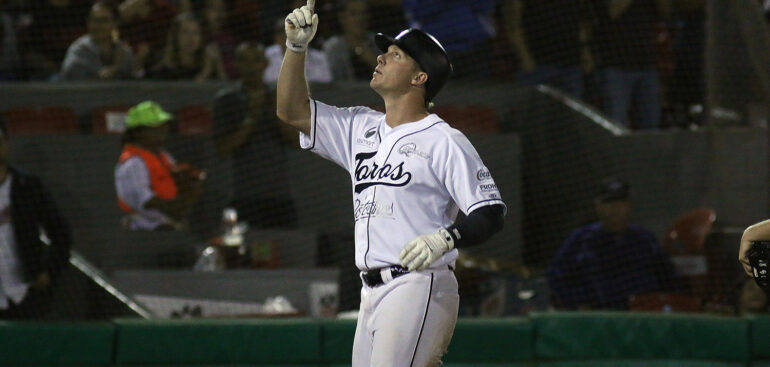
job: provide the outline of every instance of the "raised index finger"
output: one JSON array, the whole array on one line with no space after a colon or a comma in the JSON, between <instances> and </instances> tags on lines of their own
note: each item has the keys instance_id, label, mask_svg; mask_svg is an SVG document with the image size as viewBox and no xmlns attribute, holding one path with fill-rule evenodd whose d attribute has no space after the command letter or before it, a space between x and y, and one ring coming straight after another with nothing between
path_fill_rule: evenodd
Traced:
<instances>
[{"instance_id":1,"label":"raised index finger","mask_svg":"<svg viewBox=\"0 0 770 367\"><path fill-rule=\"evenodd\" d=\"M315 1L316 0L307 0L307 2L306 6L312 11L314 11Z\"/></svg>"}]
</instances>

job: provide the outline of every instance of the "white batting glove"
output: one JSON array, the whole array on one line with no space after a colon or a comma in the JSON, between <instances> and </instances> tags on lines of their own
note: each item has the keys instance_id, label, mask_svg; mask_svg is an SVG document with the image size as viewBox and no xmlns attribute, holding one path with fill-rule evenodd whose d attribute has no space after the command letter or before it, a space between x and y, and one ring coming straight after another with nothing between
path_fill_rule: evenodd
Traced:
<instances>
[{"instance_id":1,"label":"white batting glove","mask_svg":"<svg viewBox=\"0 0 770 367\"><path fill-rule=\"evenodd\" d=\"M454 248L454 240L450 234L446 229L442 229L432 234L419 236L406 245L402 250L400 254L401 265L405 267L410 271L419 271L427 268L445 253Z\"/></svg>"},{"instance_id":2,"label":"white batting glove","mask_svg":"<svg viewBox=\"0 0 770 367\"><path fill-rule=\"evenodd\" d=\"M301 53L305 51L316 33L318 25L318 15L314 13L315 0L308 0L306 5L296 9L286 17L285 26L285 30L287 38L286 43L287 48L294 52Z\"/></svg>"}]
</instances>

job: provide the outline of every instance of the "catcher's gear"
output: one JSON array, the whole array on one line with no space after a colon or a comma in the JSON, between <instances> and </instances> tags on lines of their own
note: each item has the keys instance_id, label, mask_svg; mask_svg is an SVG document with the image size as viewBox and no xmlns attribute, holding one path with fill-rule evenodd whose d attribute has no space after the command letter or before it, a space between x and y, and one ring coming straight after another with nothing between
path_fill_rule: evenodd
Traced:
<instances>
[{"instance_id":1,"label":"catcher's gear","mask_svg":"<svg viewBox=\"0 0 770 367\"><path fill-rule=\"evenodd\" d=\"M401 264L410 271L419 271L427 268L435 261L448 251L454 248L454 240L450 233L444 228L432 234L419 236L407 244L402 250L400 254Z\"/></svg>"},{"instance_id":2,"label":"catcher's gear","mask_svg":"<svg viewBox=\"0 0 770 367\"><path fill-rule=\"evenodd\" d=\"M770 241L753 241L750 248L747 253L747 257L751 266L754 279L758 286L766 292L770 292L770 283L769 279L770 265Z\"/></svg>"},{"instance_id":3,"label":"catcher's gear","mask_svg":"<svg viewBox=\"0 0 770 367\"><path fill-rule=\"evenodd\" d=\"M318 24L318 15L314 13L314 8L315 0L308 0L306 5L293 10L286 18L285 24L286 40L286 45L289 50L300 53L304 52L313 38L317 30Z\"/></svg>"}]
</instances>

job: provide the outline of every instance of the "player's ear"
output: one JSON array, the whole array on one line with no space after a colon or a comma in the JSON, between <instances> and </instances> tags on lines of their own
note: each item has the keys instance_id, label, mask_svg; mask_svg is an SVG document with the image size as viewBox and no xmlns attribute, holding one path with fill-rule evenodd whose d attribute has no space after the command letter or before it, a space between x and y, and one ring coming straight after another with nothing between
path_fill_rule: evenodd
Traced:
<instances>
[{"instance_id":1,"label":"player's ear","mask_svg":"<svg viewBox=\"0 0 770 367\"><path fill-rule=\"evenodd\" d=\"M428 74L422 71L418 71L413 77L411 82L413 86L424 86L427 82L428 78Z\"/></svg>"}]
</instances>

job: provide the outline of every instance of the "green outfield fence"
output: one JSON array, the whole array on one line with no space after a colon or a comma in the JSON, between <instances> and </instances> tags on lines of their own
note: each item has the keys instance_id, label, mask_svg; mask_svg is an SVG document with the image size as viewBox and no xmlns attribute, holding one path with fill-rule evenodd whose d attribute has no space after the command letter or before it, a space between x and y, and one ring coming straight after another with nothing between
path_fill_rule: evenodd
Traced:
<instances>
[{"instance_id":1,"label":"green outfield fence","mask_svg":"<svg viewBox=\"0 0 770 367\"><path fill-rule=\"evenodd\" d=\"M770 335L770 317L723 318L711 316L584 312L535 314L528 317L460 319L444 361L446 366L490 367L495 366L655 366L718 367L767 366L770 361L767 340ZM354 320L269 319L250 319L146 320L121 318L109 322L72 324L58 323L31 324L6 322L0 323L0 364L6 366L50 367L55 366L222 366L349 366L355 324Z\"/></svg>"}]
</instances>

